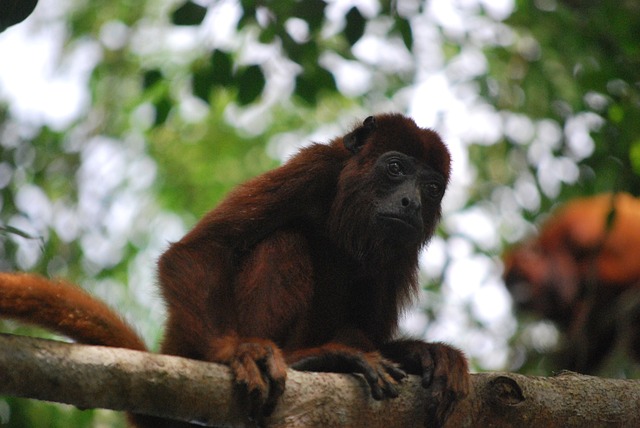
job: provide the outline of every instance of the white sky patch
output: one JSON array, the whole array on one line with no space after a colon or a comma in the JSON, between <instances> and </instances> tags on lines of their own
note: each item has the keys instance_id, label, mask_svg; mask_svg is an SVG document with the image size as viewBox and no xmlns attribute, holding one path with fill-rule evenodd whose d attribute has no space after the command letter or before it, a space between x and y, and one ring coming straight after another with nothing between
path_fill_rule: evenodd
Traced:
<instances>
[{"instance_id":1,"label":"white sky patch","mask_svg":"<svg viewBox=\"0 0 640 428\"><path fill-rule=\"evenodd\" d=\"M426 249L421 252L419 260L421 272L422 271L426 272L428 276L435 276L442 272L445 266L447 260L446 255L447 246L445 241L440 236L434 236L429 243Z\"/></svg>"},{"instance_id":2,"label":"white sky patch","mask_svg":"<svg viewBox=\"0 0 640 428\"><path fill-rule=\"evenodd\" d=\"M489 324L503 321L509 314L509 310L511 303L511 299L505 287L499 282L494 281L486 283L477 290L472 301L472 309L475 316L479 321Z\"/></svg>"},{"instance_id":3,"label":"white sky patch","mask_svg":"<svg viewBox=\"0 0 640 428\"><path fill-rule=\"evenodd\" d=\"M458 2L449 0L432 0L427 3L427 8L429 13L442 28L446 32L453 37L459 37L463 35L467 27L464 23L464 16L455 8Z\"/></svg>"},{"instance_id":4,"label":"white sky patch","mask_svg":"<svg viewBox=\"0 0 640 428\"><path fill-rule=\"evenodd\" d=\"M414 88L413 96L409 108L409 114L416 122L419 126L436 128L443 118L449 107L455 100L448 81L443 73L431 74Z\"/></svg>"},{"instance_id":5,"label":"white sky patch","mask_svg":"<svg viewBox=\"0 0 640 428\"><path fill-rule=\"evenodd\" d=\"M489 211L478 205L476 205L465 210L450 214L443 220L446 224L448 229L451 233L459 234L467 237L480 247L485 250L497 249L499 244L496 230L497 226L495 218L495 213Z\"/></svg>"},{"instance_id":6,"label":"white sky patch","mask_svg":"<svg viewBox=\"0 0 640 428\"><path fill-rule=\"evenodd\" d=\"M12 114L24 121L35 125L46 124L57 130L65 129L72 121L78 118L89 105L89 94L87 88L89 74L102 55L96 43L88 41L79 42L70 48L72 53L67 56L64 63L58 63L58 55L65 29L61 22L48 22L45 27L36 29L28 22L11 28L0 34L0 57L2 61L0 68L0 96L8 101Z\"/></svg>"},{"instance_id":7,"label":"white sky patch","mask_svg":"<svg viewBox=\"0 0 640 428\"><path fill-rule=\"evenodd\" d=\"M424 336L426 330L429 324L429 320L427 316L422 311L418 310L413 310L406 313L401 319L400 324L403 332L410 336L415 337L420 337Z\"/></svg>"},{"instance_id":8,"label":"white sky patch","mask_svg":"<svg viewBox=\"0 0 640 428\"><path fill-rule=\"evenodd\" d=\"M480 287L480 284L488 278L491 272L491 265L490 261L486 256L478 255L468 255L464 254L453 259L450 263L447 269L447 283L452 292L452 299L463 301L470 301Z\"/></svg>"},{"instance_id":9,"label":"white sky patch","mask_svg":"<svg viewBox=\"0 0 640 428\"><path fill-rule=\"evenodd\" d=\"M513 12L515 7L515 2L512 0L480 0L480 3L489 15L494 19L499 20L503 20L510 16Z\"/></svg>"},{"instance_id":10,"label":"white sky patch","mask_svg":"<svg viewBox=\"0 0 640 428\"><path fill-rule=\"evenodd\" d=\"M334 73L337 87L339 91L347 96L360 96L370 89L372 84L372 76L370 71L363 63L356 61L348 60L334 53L328 52L321 59L321 64Z\"/></svg>"},{"instance_id":11,"label":"white sky patch","mask_svg":"<svg viewBox=\"0 0 640 428\"><path fill-rule=\"evenodd\" d=\"M31 219L44 226L51 221L52 209L50 201L42 189L31 184L24 184L18 191L14 200L17 208Z\"/></svg>"}]
</instances>

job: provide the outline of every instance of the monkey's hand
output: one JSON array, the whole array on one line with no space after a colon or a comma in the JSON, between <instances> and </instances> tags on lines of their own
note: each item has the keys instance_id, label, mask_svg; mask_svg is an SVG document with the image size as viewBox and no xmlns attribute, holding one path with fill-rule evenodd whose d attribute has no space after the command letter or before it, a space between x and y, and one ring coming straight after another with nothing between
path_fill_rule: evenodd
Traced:
<instances>
[{"instance_id":1,"label":"monkey's hand","mask_svg":"<svg viewBox=\"0 0 640 428\"><path fill-rule=\"evenodd\" d=\"M231 369L237 387L242 399L246 399L250 417L255 421L259 421L272 413L279 398L283 393L285 386L287 365L279 348L269 340L256 338L244 339L231 336L212 340L210 351L210 361L217 361L228 365Z\"/></svg>"},{"instance_id":2,"label":"monkey's hand","mask_svg":"<svg viewBox=\"0 0 640 428\"><path fill-rule=\"evenodd\" d=\"M294 370L305 371L347 373L357 373L362 375L370 387L372 396L376 401L388 398L394 398L398 396L397 383L407 376L396 364L386 359L379 352L365 352L340 344L328 344L317 348L299 350L287 356L287 361Z\"/></svg>"},{"instance_id":3,"label":"monkey's hand","mask_svg":"<svg viewBox=\"0 0 640 428\"><path fill-rule=\"evenodd\" d=\"M442 426L458 401L468 395L470 387L470 378L467 361L463 353L457 349L442 343L428 343L416 340L400 340L386 344L382 350L382 354L393 361L398 362L402 368L409 373L418 375L422 377L422 386L427 389L430 398L426 405L427 415L427 420L431 426Z\"/></svg>"}]
</instances>

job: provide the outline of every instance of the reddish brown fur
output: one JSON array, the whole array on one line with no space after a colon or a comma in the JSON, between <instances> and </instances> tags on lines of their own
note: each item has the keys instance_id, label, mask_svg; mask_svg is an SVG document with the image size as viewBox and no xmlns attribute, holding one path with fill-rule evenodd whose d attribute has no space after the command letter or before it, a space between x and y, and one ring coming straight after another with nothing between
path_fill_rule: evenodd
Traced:
<instances>
[{"instance_id":1,"label":"reddish brown fur","mask_svg":"<svg viewBox=\"0 0 640 428\"><path fill-rule=\"evenodd\" d=\"M407 236L399 240L389 228L381 232L377 218L384 192L381 173L373 171L379 158L390 151L412 157L409 163L426 176L438 176L443 190L450 175L450 154L435 132L419 128L411 119L398 115L380 115L326 145L316 144L303 149L285 164L238 187L215 209L207 214L183 239L172 245L159 260L159 283L169 311L162 353L229 364L239 386L249 394L249 411L255 418L271 411L284 387L287 363L298 369L362 373L377 399L396 396L395 384L405 375L401 369L424 376L425 387L432 388L433 401L427 404L431 418L441 424L457 399L467 394L470 382L464 355L447 345L405 340L394 341L399 315L417 289L417 260L419 251L432 235L440 215L440 199L429 199L420 187L420 233ZM139 420L146 426L160 426L161 420Z\"/></svg>"},{"instance_id":2,"label":"reddish brown fur","mask_svg":"<svg viewBox=\"0 0 640 428\"><path fill-rule=\"evenodd\" d=\"M382 286L368 285L363 291L379 302L362 302L363 312L376 315L367 321L375 347L391 337L397 326L398 310L416 288L415 277L419 245L397 254L382 248L374 230L352 230L370 227L371 223L365 216L373 186L363 178L378 155L391 150L397 150L424 160L449 179L449 154L436 133L418 128L411 120L398 115L378 117L380 134L355 157L345 149L341 137L326 145L314 145L306 148L286 164L238 187L217 208L206 215L196 227L162 256L159 263L160 281L170 311L164 351L199 358L208 352L202 337L224 335L229 329L244 336L263 336L264 322L273 323L276 316L279 320L277 329L268 328L270 338L284 349L316 345L329 340L337 323L342 323L348 302L341 298L341 290L329 291L342 278L352 278L351 267L339 262L329 263L338 245L348 248L368 245L371 260L365 260L367 280ZM327 284L314 284L306 250L299 250L314 244L316 267L324 272L330 265L333 272L325 272ZM315 298L324 310L338 312L332 317L312 311L311 317L303 316L312 291L328 290ZM440 213L438 205L428 213L428 228L420 243L424 244L432 232ZM275 246L271 258L252 263L258 252L269 253L269 246ZM255 299L263 304L239 307L236 298ZM328 225L341 242L331 242L326 229ZM203 325L203 314L207 314L208 326ZM275 316L262 317L255 310ZM281 229L275 238L264 239ZM185 337L189 336L197 338L193 344ZM253 287L257 294L251 295L248 287ZM335 226L330 219L337 219L341 223ZM363 243L363 237L372 241Z\"/></svg>"},{"instance_id":3,"label":"reddish brown fur","mask_svg":"<svg viewBox=\"0 0 640 428\"><path fill-rule=\"evenodd\" d=\"M79 288L62 281L53 282L35 275L24 274L0 273L0 317L11 318L48 328L56 332L73 338L80 342L87 344L122 347L137 350L146 350L145 345L134 330L108 307Z\"/></svg>"},{"instance_id":4,"label":"reddish brown fur","mask_svg":"<svg viewBox=\"0 0 640 428\"><path fill-rule=\"evenodd\" d=\"M618 332L629 330L637 344L640 330L640 262L640 200L624 193L600 195L571 201L554 213L540 230L539 235L516 247L505 255L505 280L519 306L556 322L565 335L566 344L558 362L559 368L591 373L595 373L600 363L614 345ZM631 350L640 361L640 347L634 346ZM620 314L621 307L629 306L631 312L625 315ZM607 218L612 215L612 222L607 227ZM634 299L638 302L634 307L630 306ZM619 325L621 318L625 325Z\"/></svg>"}]
</instances>

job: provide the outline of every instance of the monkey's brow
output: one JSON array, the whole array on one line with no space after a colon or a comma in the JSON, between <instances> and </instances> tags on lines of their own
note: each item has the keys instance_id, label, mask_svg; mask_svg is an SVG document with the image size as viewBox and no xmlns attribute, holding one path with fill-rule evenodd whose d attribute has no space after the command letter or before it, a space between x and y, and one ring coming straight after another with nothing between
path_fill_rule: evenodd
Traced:
<instances>
[{"instance_id":1,"label":"monkey's brow","mask_svg":"<svg viewBox=\"0 0 640 428\"><path fill-rule=\"evenodd\" d=\"M419 179L424 180L432 180L436 179L442 182L444 181L444 176L440 173L434 169L427 165L421 164L417 164L419 165L418 170L418 175Z\"/></svg>"}]
</instances>

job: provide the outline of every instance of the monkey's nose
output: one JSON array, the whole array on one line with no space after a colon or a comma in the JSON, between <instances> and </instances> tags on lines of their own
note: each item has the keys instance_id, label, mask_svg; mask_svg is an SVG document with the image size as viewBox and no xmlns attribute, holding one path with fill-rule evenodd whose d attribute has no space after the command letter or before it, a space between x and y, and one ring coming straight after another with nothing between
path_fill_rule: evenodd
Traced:
<instances>
[{"instance_id":1,"label":"monkey's nose","mask_svg":"<svg viewBox=\"0 0 640 428\"><path fill-rule=\"evenodd\" d=\"M415 196L403 196L401 199L401 205L405 210L410 211L419 211L421 208L421 202L419 197Z\"/></svg>"}]
</instances>

